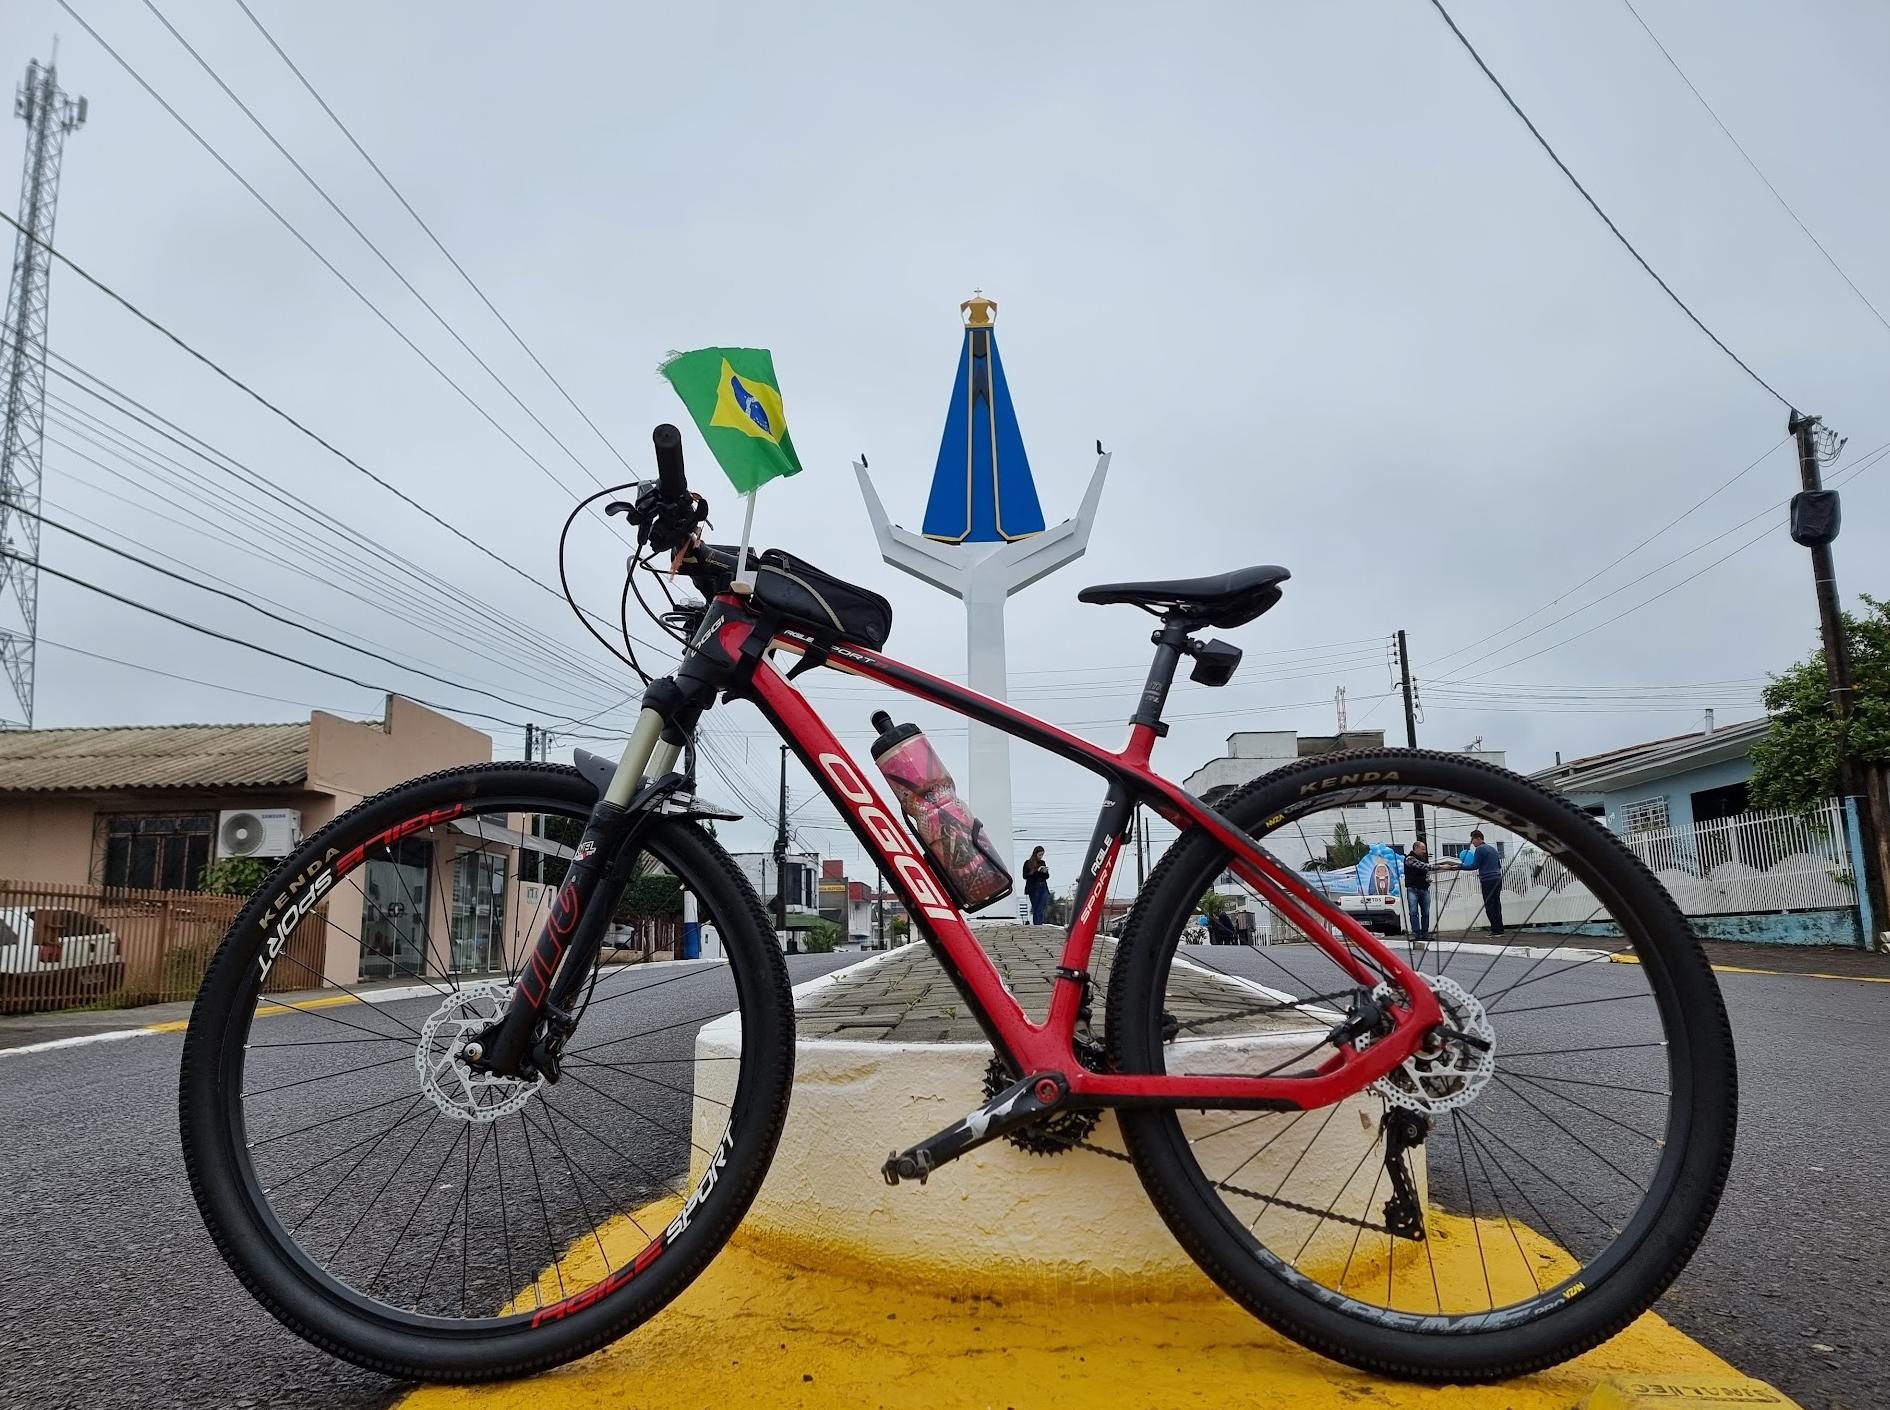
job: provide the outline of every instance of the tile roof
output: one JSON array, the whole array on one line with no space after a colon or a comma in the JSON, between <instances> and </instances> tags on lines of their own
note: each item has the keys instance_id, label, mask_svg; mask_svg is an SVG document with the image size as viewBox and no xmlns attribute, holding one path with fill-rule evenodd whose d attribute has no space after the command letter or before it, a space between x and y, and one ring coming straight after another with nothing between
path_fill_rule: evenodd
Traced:
<instances>
[{"instance_id":1,"label":"tile roof","mask_svg":"<svg viewBox=\"0 0 1890 1410\"><path fill-rule=\"evenodd\" d=\"M303 782L307 775L310 725L303 722L286 724L182 725L0 731L0 793L151 788L196 788L278 786Z\"/></svg>"}]
</instances>

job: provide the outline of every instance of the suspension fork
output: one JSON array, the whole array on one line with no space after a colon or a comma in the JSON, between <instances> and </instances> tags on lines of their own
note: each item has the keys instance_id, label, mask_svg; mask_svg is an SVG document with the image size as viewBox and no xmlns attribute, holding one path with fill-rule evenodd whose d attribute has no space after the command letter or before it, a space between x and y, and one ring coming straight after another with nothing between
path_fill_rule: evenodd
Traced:
<instances>
[{"instance_id":1,"label":"suspension fork","mask_svg":"<svg viewBox=\"0 0 1890 1410\"><path fill-rule=\"evenodd\" d=\"M644 810L630 806L644 778L661 778L672 771L681 748L681 732L667 724L662 712L645 706L609 785L593 808L572 860L526 962L521 966L513 997L503 1018L480 1035L477 1066L505 1076L540 1076L538 1058L556 1058L555 1046L544 1055L533 1051L545 1020L565 1021L592 968L613 907L592 903L600 897L615 898L628 881L639 850L632 843Z\"/></svg>"}]
</instances>

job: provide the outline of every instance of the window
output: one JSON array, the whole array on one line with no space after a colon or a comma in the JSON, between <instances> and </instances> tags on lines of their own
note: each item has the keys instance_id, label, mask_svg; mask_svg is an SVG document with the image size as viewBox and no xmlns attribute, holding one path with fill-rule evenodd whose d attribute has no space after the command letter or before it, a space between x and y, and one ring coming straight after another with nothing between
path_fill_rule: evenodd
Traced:
<instances>
[{"instance_id":1,"label":"window","mask_svg":"<svg viewBox=\"0 0 1890 1410\"><path fill-rule=\"evenodd\" d=\"M1624 805L1623 814L1625 831L1630 834L1640 833L1668 828L1670 824L1668 800L1663 796L1638 801Z\"/></svg>"},{"instance_id":2,"label":"window","mask_svg":"<svg viewBox=\"0 0 1890 1410\"><path fill-rule=\"evenodd\" d=\"M176 814L126 814L105 816L104 885L147 889L195 890L210 859L216 814L205 812Z\"/></svg>"}]
</instances>

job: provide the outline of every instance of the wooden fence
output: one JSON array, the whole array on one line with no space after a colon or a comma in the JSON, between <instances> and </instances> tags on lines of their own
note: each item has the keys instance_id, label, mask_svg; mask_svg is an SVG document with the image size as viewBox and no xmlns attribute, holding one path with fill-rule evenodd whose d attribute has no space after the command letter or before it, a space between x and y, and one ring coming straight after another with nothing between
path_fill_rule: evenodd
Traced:
<instances>
[{"instance_id":1,"label":"wooden fence","mask_svg":"<svg viewBox=\"0 0 1890 1410\"><path fill-rule=\"evenodd\" d=\"M85 1006L108 1008L194 998L210 958L247 898L195 892L150 890L0 879L0 1014ZM283 953L302 963L275 966L264 988L271 993L309 986L308 974L322 972L326 908L321 906L303 920Z\"/></svg>"}]
</instances>

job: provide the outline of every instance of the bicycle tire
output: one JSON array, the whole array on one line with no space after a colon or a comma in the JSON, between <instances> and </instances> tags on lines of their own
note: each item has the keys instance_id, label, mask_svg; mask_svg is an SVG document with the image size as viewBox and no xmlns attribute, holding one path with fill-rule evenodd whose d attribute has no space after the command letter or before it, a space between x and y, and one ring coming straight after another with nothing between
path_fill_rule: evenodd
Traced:
<instances>
[{"instance_id":1,"label":"bicycle tire","mask_svg":"<svg viewBox=\"0 0 1890 1410\"><path fill-rule=\"evenodd\" d=\"M695 823L675 818L655 819L642 844L693 888L715 918L742 1006L740 1072L724 1137L728 1158L682 1230L650 1262L586 1303L541 1320L527 1311L498 1314L482 1327L375 1303L329 1274L287 1233L253 1178L244 1151L242 1062L265 937L262 922L286 887L323 861L431 810L484 802L523 812L588 813L596 791L574 768L544 764L493 764L457 768L410 781L362 802L312 835L274 871L238 915L209 966L187 1029L180 1073L180 1127L186 1170L198 1207L221 1255L251 1294L286 1327L325 1351L374 1371L412 1380L471 1382L529 1375L594 1351L648 1319L698 1276L731 1235L761 1186L785 1118L793 1072L793 1013L786 968L752 889L724 850Z\"/></svg>"},{"instance_id":2,"label":"bicycle tire","mask_svg":"<svg viewBox=\"0 0 1890 1410\"><path fill-rule=\"evenodd\" d=\"M1629 916L1627 938L1658 996L1671 1047L1667 1056L1681 1128L1677 1144L1671 1124L1659 1159L1660 1199L1628 1227L1636 1241L1617 1255L1600 1283L1575 1283L1484 1326L1442 1327L1443 1317L1371 1316L1357 1300L1321 1288L1257 1246L1204 1176L1174 1111L1129 1109L1118 1113L1128 1152L1149 1197L1184 1249L1225 1292L1269 1326L1325 1356L1376 1374L1418 1381L1490 1381L1535 1372L1604 1342L1653 1304L1686 1264L1713 1217L1732 1160L1738 1085L1730 1024L1710 969L1678 909L1653 875L1618 839L1567 801L1510 772L1463 757L1420 751L1351 751L1307 760L1255 780L1221 804L1220 812L1243 831L1262 837L1347 782L1367 775L1477 801L1541 829ZM1107 1043L1111 1064L1125 1072L1162 1071L1163 995L1180 931L1225 863L1225 850L1197 828L1171 846L1138 898L1115 960L1107 1001Z\"/></svg>"}]
</instances>

